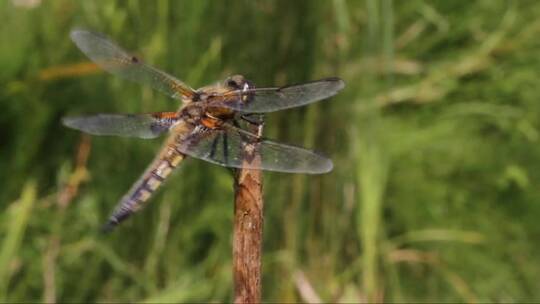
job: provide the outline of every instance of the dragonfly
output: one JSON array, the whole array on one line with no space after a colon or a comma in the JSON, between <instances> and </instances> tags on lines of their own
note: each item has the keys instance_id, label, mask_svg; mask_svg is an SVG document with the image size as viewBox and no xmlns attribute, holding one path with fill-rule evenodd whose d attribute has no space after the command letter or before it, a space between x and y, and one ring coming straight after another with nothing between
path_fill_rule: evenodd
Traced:
<instances>
[{"instance_id":1,"label":"dragonfly","mask_svg":"<svg viewBox=\"0 0 540 304\"><path fill-rule=\"evenodd\" d=\"M299 147L285 144L266 139L242 126L263 123L254 115L263 115L267 113L305 105L334 96L345 87L341 79L334 77L298 84L279 87L255 87L253 83L240 75L234 75L216 84L194 89L175 77L143 62L140 58L129 53L102 34L82 29L71 30L70 37L80 50L101 68L117 76L149 86L182 103L177 111L136 114L102 114L64 117L62 121L65 126L94 135L102 135L132 137L148 139L168 134L163 147L142 175L120 200L104 226L104 230L110 230L140 209L171 173L188 156L230 168L256 169L281 172L315 174L325 173L332 170L333 164L330 159L316 152ZM259 161L251 163L244 161L242 153L249 143L256 143Z\"/></svg>"}]
</instances>

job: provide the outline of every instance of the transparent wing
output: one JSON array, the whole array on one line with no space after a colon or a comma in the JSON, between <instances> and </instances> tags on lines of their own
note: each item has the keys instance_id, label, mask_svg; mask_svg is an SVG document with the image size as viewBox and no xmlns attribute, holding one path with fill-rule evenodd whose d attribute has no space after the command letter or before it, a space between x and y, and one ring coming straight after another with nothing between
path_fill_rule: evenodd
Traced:
<instances>
[{"instance_id":1,"label":"transparent wing","mask_svg":"<svg viewBox=\"0 0 540 304\"><path fill-rule=\"evenodd\" d=\"M205 160L209 162L228 167L255 169L294 173L300 173L317 174L329 172L332 169L333 165L331 160L312 151L297 147L278 143L268 140L260 139L254 135L241 129L229 125L225 125L217 129L211 129L200 127L195 128L191 134L183 140L177 144L177 149L181 152L193 157ZM256 141L261 158L260 164L252 167L247 167L242 157L245 145Z\"/></svg>"},{"instance_id":2,"label":"transparent wing","mask_svg":"<svg viewBox=\"0 0 540 304\"><path fill-rule=\"evenodd\" d=\"M147 84L160 91L176 99L189 98L193 97L193 90L181 81L166 73L143 63L139 58L128 53L104 36L100 34L84 30L73 30L70 35L71 38L79 48L83 52L92 60L104 69L111 73L136 82Z\"/></svg>"},{"instance_id":3,"label":"transparent wing","mask_svg":"<svg viewBox=\"0 0 540 304\"><path fill-rule=\"evenodd\" d=\"M94 135L109 135L129 137L150 138L154 138L166 131L177 122L179 118L176 112L159 112L161 113L143 114L99 114L91 116L66 117L62 119L63 124L68 127L82 131Z\"/></svg>"},{"instance_id":4,"label":"transparent wing","mask_svg":"<svg viewBox=\"0 0 540 304\"><path fill-rule=\"evenodd\" d=\"M337 94L345 85L342 79L335 78L328 78L306 83L293 85L277 88L257 88L245 90L238 90L232 91L219 95L215 98L216 102L211 105L233 109L240 112L251 113L260 113L271 112L289 108L297 107L328 98Z\"/></svg>"}]
</instances>

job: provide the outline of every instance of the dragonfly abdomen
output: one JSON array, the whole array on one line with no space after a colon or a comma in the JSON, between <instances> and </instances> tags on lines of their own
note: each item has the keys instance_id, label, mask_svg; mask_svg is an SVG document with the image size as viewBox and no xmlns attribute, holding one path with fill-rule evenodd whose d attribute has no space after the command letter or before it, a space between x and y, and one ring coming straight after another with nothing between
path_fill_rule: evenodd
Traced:
<instances>
[{"instance_id":1,"label":"dragonfly abdomen","mask_svg":"<svg viewBox=\"0 0 540 304\"><path fill-rule=\"evenodd\" d=\"M167 144L166 146L160 154L152 163L141 177L132 187L121 200L116 209L110 217L107 223L104 227L106 231L110 230L128 217L133 213L139 210L184 158L185 156L177 151L174 146Z\"/></svg>"}]
</instances>

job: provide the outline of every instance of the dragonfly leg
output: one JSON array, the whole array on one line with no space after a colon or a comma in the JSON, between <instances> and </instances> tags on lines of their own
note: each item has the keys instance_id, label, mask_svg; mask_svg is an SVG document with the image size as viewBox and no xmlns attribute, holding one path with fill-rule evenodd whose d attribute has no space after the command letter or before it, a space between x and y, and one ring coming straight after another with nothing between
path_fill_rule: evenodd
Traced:
<instances>
[{"instance_id":1,"label":"dragonfly leg","mask_svg":"<svg viewBox=\"0 0 540 304\"><path fill-rule=\"evenodd\" d=\"M242 114L239 118L251 125L250 131L256 133L257 137L261 138L262 136L262 132L264 125L264 116L261 114Z\"/></svg>"},{"instance_id":2,"label":"dragonfly leg","mask_svg":"<svg viewBox=\"0 0 540 304\"><path fill-rule=\"evenodd\" d=\"M241 119L252 125L257 127L263 125L264 125L263 115L259 114L243 114L240 116L240 120Z\"/></svg>"},{"instance_id":3,"label":"dragonfly leg","mask_svg":"<svg viewBox=\"0 0 540 304\"><path fill-rule=\"evenodd\" d=\"M240 125L239 121L235 119L235 120L232 121L234 127L241 129L243 128ZM245 140L246 140L245 135L244 135L240 133L238 134Z\"/></svg>"},{"instance_id":4,"label":"dragonfly leg","mask_svg":"<svg viewBox=\"0 0 540 304\"><path fill-rule=\"evenodd\" d=\"M223 133L223 151L224 163L228 164L227 163L229 162L228 157L228 137L227 133Z\"/></svg>"},{"instance_id":5,"label":"dragonfly leg","mask_svg":"<svg viewBox=\"0 0 540 304\"><path fill-rule=\"evenodd\" d=\"M210 153L210 158L214 158L217 149L217 145L221 136L222 135L219 135L212 141Z\"/></svg>"}]
</instances>

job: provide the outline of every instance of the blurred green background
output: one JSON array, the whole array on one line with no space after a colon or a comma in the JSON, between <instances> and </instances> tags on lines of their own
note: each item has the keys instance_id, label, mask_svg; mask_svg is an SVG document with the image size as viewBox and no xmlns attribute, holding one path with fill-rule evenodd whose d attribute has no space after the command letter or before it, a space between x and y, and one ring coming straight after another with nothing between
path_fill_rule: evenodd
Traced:
<instances>
[{"instance_id":1,"label":"blurred green background","mask_svg":"<svg viewBox=\"0 0 540 304\"><path fill-rule=\"evenodd\" d=\"M462 1L321 0L307 1L270 0L252 1L80 1L0 0L0 155L0 301L40 301L51 302L124 301L137 302L230 301L232 297L231 249L233 204L232 177L227 169L189 158L147 206L110 235L100 235L97 230L159 149L161 141L105 137L91 138L63 127L59 120L64 115L104 112L147 112L176 110L178 103L148 88L104 73L90 64L69 38L69 30L76 26L102 32L154 65L198 88L239 72L260 86L289 84L331 76L341 76L348 85L336 98L308 106L267 115L265 136L323 151L333 159L336 168L329 174L317 176L265 173L265 208L263 300L276 302L443 301L476 302L540 301L540 183L540 18L540 2L496 0Z\"/></svg>"}]
</instances>

